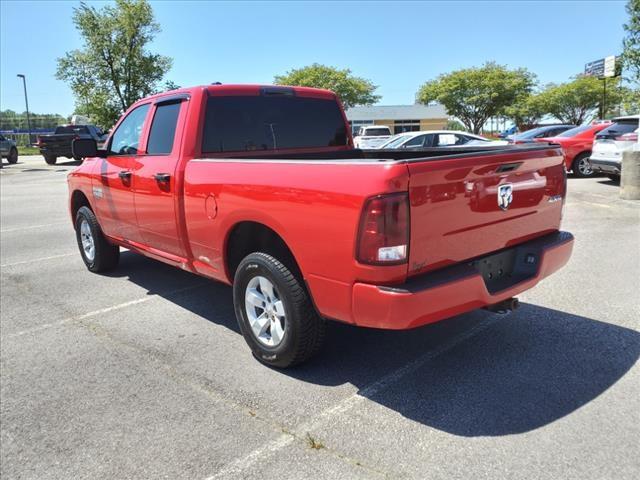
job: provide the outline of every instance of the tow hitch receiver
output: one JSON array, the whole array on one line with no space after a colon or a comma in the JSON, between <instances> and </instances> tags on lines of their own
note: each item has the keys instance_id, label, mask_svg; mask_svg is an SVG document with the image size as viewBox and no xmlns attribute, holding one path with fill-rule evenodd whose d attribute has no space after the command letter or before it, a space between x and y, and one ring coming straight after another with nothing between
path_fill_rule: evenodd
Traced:
<instances>
[{"instance_id":1,"label":"tow hitch receiver","mask_svg":"<svg viewBox=\"0 0 640 480\"><path fill-rule=\"evenodd\" d=\"M516 297L511 297L511 298L504 300L501 302L483 307L487 310L496 313L502 314L506 314L519 308L519 301Z\"/></svg>"}]
</instances>

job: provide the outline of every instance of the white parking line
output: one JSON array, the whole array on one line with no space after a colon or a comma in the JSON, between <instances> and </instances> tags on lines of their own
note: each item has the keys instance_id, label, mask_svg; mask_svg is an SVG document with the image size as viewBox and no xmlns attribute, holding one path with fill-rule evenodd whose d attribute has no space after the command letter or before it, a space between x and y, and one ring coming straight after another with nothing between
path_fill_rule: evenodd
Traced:
<instances>
[{"instance_id":1,"label":"white parking line","mask_svg":"<svg viewBox=\"0 0 640 480\"><path fill-rule=\"evenodd\" d=\"M0 265L0 268L10 267L18 265L22 265L31 263L44 261L54 259L66 257L74 255L77 255L77 251L73 253L62 254L45 257L42 257L18 262L10 263Z\"/></svg>"},{"instance_id":2,"label":"white parking line","mask_svg":"<svg viewBox=\"0 0 640 480\"><path fill-rule=\"evenodd\" d=\"M281 450L298 438L302 439L306 434L319 428L331 422L334 417L351 409L363 401L377 394L407 375L417 370L429 361L446 352L488 328L501 317L494 315L478 324L473 328L458 335L434 350L426 353L409 363L386 375L317 415L316 417L300 425L291 433L283 433L275 439L256 449L243 457L235 460L205 480L229 479L232 475L240 475L258 461L264 461L270 456Z\"/></svg>"},{"instance_id":3,"label":"white parking line","mask_svg":"<svg viewBox=\"0 0 640 480\"><path fill-rule=\"evenodd\" d=\"M8 229L0 230L0 233L6 233L19 231L33 229L43 228L53 226L64 225L70 223L68 222L57 222L55 223L43 224L37 225L33 225L21 227L12 228Z\"/></svg>"},{"instance_id":4,"label":"white parking line","mask_svg":"<svg viewBox=\"0 0 640 480\"><path fill-rule=\"evenodd\" d=\"M28 329L6 335L5 338L9 339L37 332L57 326L79 321L99 315L143 303L160 296L170 296L204 286L204 284L201 284L173 290L163 293L152 294L144 297L108 307L100 309L83 314L70 317L54 322L44 324Z\"/></svg>"}]
</instances>

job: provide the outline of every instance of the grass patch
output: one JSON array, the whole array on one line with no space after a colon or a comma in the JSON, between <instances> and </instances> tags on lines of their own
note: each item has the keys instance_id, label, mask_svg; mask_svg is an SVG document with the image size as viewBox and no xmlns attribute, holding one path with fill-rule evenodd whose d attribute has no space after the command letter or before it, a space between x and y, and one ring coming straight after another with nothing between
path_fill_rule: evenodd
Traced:
<instances>
[{"instance_id":1,"label":"grass patch","mask_svg":"<svg viewBox=\"0 0 640 480\"><path fill-rule=\"evenodd\" d=\"M37 147L33 147L19 146L17 147L19 155L40 155L40 151Z\"/></svg>"}]
</instances>

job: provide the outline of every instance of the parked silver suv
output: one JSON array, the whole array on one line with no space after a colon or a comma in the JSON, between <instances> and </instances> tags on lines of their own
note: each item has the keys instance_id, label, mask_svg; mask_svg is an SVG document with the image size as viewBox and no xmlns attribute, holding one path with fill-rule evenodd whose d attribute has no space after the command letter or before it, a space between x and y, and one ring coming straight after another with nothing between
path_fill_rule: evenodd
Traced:
<instances>
[{"instance_id":1,"label":"parked silver suv","mask_svg":"<svg viewBox=\"0 0 640 480\"><path fill-rule=\"evenodd\" d=\"M0 154L1 158L7 158L10 164L15 164L18 159L18 152L15 141L9 139L2 135L0 135Z\"/></svg>"},{"instance_id":2,"label":"parked silver suv","mask_svg":"<svg viewBox=\"0 0 640 480\"><path fill-rule=\"evenodd\" d=\"M594 171L604 173L614 180L619 180L621 173L622 156L624 151L632 149L634 144L638 142L638 138L640 115L633 115L622 117L614 118L612 125L598 133L595 138L590 159L591 165Z\"/></svg>"}]
</instances>

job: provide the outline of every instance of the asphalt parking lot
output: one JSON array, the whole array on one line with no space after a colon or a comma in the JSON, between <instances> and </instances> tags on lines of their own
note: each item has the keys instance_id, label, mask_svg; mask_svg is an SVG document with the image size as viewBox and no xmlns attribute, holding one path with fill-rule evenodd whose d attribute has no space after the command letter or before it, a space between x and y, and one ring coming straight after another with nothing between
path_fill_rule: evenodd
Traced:
<instances>
[{"instance_id":1,"label":"asphalt parking lot","mask_svg":"<svg viewBox=\"0 0 640 480\"><path fill-rule=\"evenodd\" d=\"M19 163L1 170L0 476L4 479L117 478L314 478L516 478L636 479L640 468L640 377L637 362L640 352L640 202L620 201L617 186L605 178L571 179L563 228L575 234L576 244L571 264L523 296L521 309L504 317L480 310L410 332L385 332L332 323L326 349L309 364L287 371L270 370L253 359L236 326L229 288L125 251L118 269L105 277L87 272L79 256L67 211L66 175L74 162L49 166L39 157L21 157Z\"/></svg>"}]
</instances>

